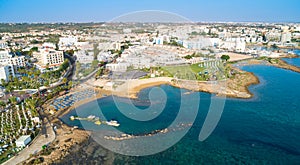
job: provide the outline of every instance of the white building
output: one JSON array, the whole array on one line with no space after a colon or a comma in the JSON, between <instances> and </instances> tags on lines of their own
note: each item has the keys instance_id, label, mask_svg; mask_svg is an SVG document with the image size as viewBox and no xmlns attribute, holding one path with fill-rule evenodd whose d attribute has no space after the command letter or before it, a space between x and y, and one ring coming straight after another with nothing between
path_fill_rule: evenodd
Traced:
<instances>
[{"instance_id":1,"label":"white building","mask_svg":"<svg viewBox=\"0 0 300 165\"><path fill-rule=\"evenodd\" d=\"M186 59L186 62L190 64L196 64L204 61L204 58L202 57L193 57L190 59Z\"/></svg>"},{"instance_id":2,"label":"white building","mask_svg":"<svg viewBox=\"0 0 300 165\"><path fill-rule=\"evenodd\" d=\"M107 42L108 43L99 43L98 46L99 51L100 50L105 50L103 51L110 50L121 50L121 44L118 42L111 43Z\"/></svg>"},{"instance_id":3,"label":"white building","mask_svg":"<svg viewBox=\"0 0 300 165\"><path fill-rule=\"evenodd\" d=\"M48 66L51 69L55 69L59 67L64 61L63 51L57 51L53 49L48 49L44 48L46 49L42 49L38 52L34 52L33 55L38 61L39 62L35 65L41 70L46 69Z\"/></svg>"},{"instance_id":4,"label":"white building","mask_svg":"<svg viewBox=\"0 0 300 165\"><path fill-rule=\"evenodd\" d=\"M76 59L79 63L86 64L92 63L92 62L94 59L94 52L89 52L82 50L78 51L77 50L74 54L75 57L76 55Z\"/></svg>"},{"instance_id":5,"label":"white building","mask_svg":"<svg viewBox=\"0 0 300 165\"><path fill-rule=\"evenodd\" d=\"M281 33L276 31L271 31L266 33L266 37L268 41L279 41L281 37Z\"/></svg>"},{"instance_id":6,"label":"white building","mask_svg":"<svg viewBox=\"0 0 300 165\"><path fill-rule=\"evenodd\" d=\"M66 37L62 37L59 39L59 43L58 44L59 50L70 50L74 49L73 50L77 49L76 46L78 42L78 38L75 36L70 36Z\"/></svg>"},{"instance_id":7,"label":"white building","mask_svg":"<svg viewBox=\"0 0 300 165\"><path fill-rule=\"evenodd\" d=\"M129 65L134 67L136 69L150 68L152 66L151 63L152 65L153 61L155 61L150 58L145 56L136 56L130 55L132 56L128 56L122 60L124 61L129 64Z\"/></svg>"},{"instance_id":8,"label":"white building","mask_svg":"<svg viewBox=\"0 0 300 165\"><path fill-rule=\"evenodd\" d=\"M228 38L224 41L221 41L220 44L220 48L223 49L231 51L241 52L245 52L246 47L246 43L244 39L242 38Z\"/></svg>"},{"instance_id":9,"label":"white building","mask_svg":"<svg viewBox=\"0 0 300 165\"><path fill-rule=\"evenodd\" d=\"M78 38L76 37L68 36L70 37L61 37L59 40L59 46L70 46L74 45L78 42Z\"/></svg>"},{"instance_id":10,"label":"white building","mask_svg":"<svg viewBox=\"0 0 300 165\"><path fill-rule=\"evenodd\" d=\"M164 43L164 37L157 37L159 38L155 38L155 44L159 45L163 45Z\"/></svg>"},{"instance_id":11,"label":"white building","mask_svg":"<svg viewBox=\"0 0 300 165\"><path fill-rule=\"evenodd\" d=\"M3 79L6 81L8 81L10 76L14 77L15 75L14 70L12 65L1 65L0 63L0 80ZM1 84L1 80L0 82Z\"/></svg>"},{"instance_id":12,"label":"white building","mask_svg":"<svg viewBox=\"0 0 300 165\"><path fill-rule=\"evenodd\" d=\"M108 64L107 63L106 68L111 71L123 72L127 71L127 67L130 66L126 63L119 63L115 64Z\"/></svg>"},{"instance_id":13,"label":"white building","mask_svg":"<svg viewBox=\"0 0 300 165\"><path fill-rule=\"evenodd\" d=\"M24 147L31 142L31 138L30 135L25 135L23 136L22 136L18 139L17 139L15 143L16 143L16 147Z\"/></svg>"},{"instance_id":14,"label":"white building","mask_svg":"<svg viewBox=\"0 0 300 165\"><path fill-rule=\"evenodd\" d=\"M216 38L211 38L199 37L199 38L191 40L184 40L183 43L183 47L190 49L197 50L199 50L203 48L211 47L219 45L220 41L220 39Z\"/></svg>"},{"instance_id":15,"label":"white building","mask_svg":"<svg viewBox=\"0 0 300 165\"><path fill-rule=\"evenodd\" d=\"M52 49L55 49L56 48L55 44L47 42L43 43L43 44L41 49L45 49L43 48L50 49L48 48Z\"/></svg>"},{"instance_id":16,"label":"white building","mask_svg":"<svg viewBox=\"0 0 300 165\"><path fill-rule=\"evenodd\" d=\"M3 41L0 41L0 49L4 49L7 48L7 43Z\"/></svg>"},{"instance_id":17,"label":"white building","mask_svg":"<svg viewBox=\"0 0 300 165\"><path fill-rule=\"evenodd\" d=\"M41 122L39 117L33 117L31 120L35 123L40 123Z\"/></svg>"},{"instance_id":18,"label":"white building","mask_svg":"<svg viewBox=\"0 0 300 165\"><path fill-rule=\"evenodd\" d=\"M284 43L291 42L292 34L289 32L284 32L283 34L282 32L281 39L281 43Z\"/></svg>"},{"instance_id":19,"label":"white building","mask_svg":"<svg viewBox=\"0 0 300 165\"><path fill-rule=\"evenodd\" d=\"M88 42L77 42L75 45L78 50L93 50L94 48L93 44L92 44Z\"/></svg>"},{"instance_id":20,"label":"white building","mask_svg":"<svg viewBox=\"0 0 300 165\"><path fill-rule=\"evenodd\" d=\"M129 28L125 28L127 29L123 29L123 33L128 34L132 32L133 31Z\"/></svg>"},{"instance_id":21,"label":"white building","mask_svg":"<svg viewBox=\"0 0 300 165\"><path fill-rule=\"evenodd\" d=\"M115 55L111 54L111 52L109 51L107 52L100 52L97 56L97 60L101 62L101 61L105 62L109 62L112 61L112 57Z\"/></svg>"},{"instance_id":22,"label":"white building","mask_svg":"<svg viewBox=\"0 0 300 165\"><path fill-rule=\"evenodd\" d=\"M25 65L25 56L18 56L8 52L9 51L0 51L0 64L5 65L12 65L16 67L24 67Z\"/></svg>"}]
</instances>

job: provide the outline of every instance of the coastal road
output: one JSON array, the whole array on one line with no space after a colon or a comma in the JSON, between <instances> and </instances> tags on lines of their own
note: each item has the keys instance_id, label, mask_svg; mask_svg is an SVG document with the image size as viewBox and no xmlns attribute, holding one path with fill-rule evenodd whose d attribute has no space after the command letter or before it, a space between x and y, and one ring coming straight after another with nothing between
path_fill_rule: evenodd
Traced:
<instances>
[{"instance_id":1,"label":"coastal road","mask_svg":"<svg viewBox=\"0 0 300 165\"><path fill-rule=\"evenodd\" d=\"M76 67L76 59L73 59L75 58L71 56L66 53L64 53L64 58L68 59L69 61L69 65L70 63L69 68L70 66L68 74L66 74L66 78L69 80L72 80L73 76L74 78Z\"/></svg>"},{"instance_id":2,"label":"coastal road","mask_svg":"<svg viewBox=\"0 0 300 165\"><path fill-rule=\"evenodd\" d=\"M84 83L85 82L94 76L96 73L100 68L98 68L91 73L85 77L80 79L81 80L77 80L81 83Z\"/></svg>"},{"instance_id":3,"label":"coastal road","mask_svg":"<svg viewBox=\"0 0 300 165\"><path fill-rule=\"evenodd\" d=\"M19 154L15 156L10 159L2 164L5 165L14 165L19 164L28 159L28 157L29 159L31 154L35 154L42 150L42 146L44 145L48 145L49 144L55 140L55 133L48 119L44 118L44 128L42 128L42 133L39 134L31 143L31 145L27 147L18 153ZM47 137L44 135L47 134Z\"/></svg>"},{"instance_id":4,"label":"coastal road","mask_svg":"<svg viewBox=\"0 0 300 165\"><path fill-rule=\"evenodd\" d=\"M50 87L43 86L39 88L40 92L42 90L48 89L51 89L63 84L65 83L62 82L63 78L68 78L66 79L70 81L71 79L72 81L72 78L75 72L75 59L69 55L65 53L64 54L64 58L67 58L69 61L69 68L67 72L60 78L58 82L53 83L48 86Z\"/></svg>"}]
</instances>

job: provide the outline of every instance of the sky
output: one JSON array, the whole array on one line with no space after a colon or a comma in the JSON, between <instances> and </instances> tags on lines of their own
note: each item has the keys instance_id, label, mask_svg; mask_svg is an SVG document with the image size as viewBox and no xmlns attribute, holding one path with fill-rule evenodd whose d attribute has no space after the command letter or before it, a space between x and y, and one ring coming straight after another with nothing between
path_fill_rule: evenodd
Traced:
<instances>
[{"instance_id":1,"label":"sky","mask_svg":"<svg viewBox=\"0 0 300 165\"><path fill-rule=\"evenodd\" d=\"M164 11L178 14L194 22L215 22L213 21L224 22L300 22L300 0L0 0L0 23L13 23L26 22L30 23L35 22L97 22L110 21L121 15L128 13L137 11L150 10Z\"/></svg>"}]
</instances>

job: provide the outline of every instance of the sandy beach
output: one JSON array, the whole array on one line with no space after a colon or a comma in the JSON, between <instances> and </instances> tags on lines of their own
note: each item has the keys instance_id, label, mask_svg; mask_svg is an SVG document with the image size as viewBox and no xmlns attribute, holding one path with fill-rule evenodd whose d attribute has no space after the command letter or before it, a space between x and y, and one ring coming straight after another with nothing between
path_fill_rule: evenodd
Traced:
<instances>
[{"instance_id":1,"label":"sandy beach","mask_svg":"<svg viewBox=\"0 0 300 165\"><path fill-rule=\"evenodd\" d=\"M145 79L132 80L128 80L124 82L125 83L121 85L116 87L115 89L111 89L113 95L116 95L121 97L136 98L137 98L137 93L141 90L148 87L158 86L163 84L167 84L171 85L172 83L172 79L174 78L166 77L159 77L155 78Z\"/></svg>"},{"instance_id":2,"label":"sandy beach","mask_svg":"<svg viewBox=\"0 0 300 165\"><path fill-rule=\"evenodd\" d=\"M100 93L104 92L109 95L110 94L122 97L136 98L139 91L145 88L162 85L162 84L166 84L171 85L175 87L187 89L193 91L198 91L211 93L215 94L219 96L226 96L240 98L249 98L253 96L247 89L249 85L256 84L260 82L253 74L236 69L239 74L236 74L237 78L228 79L220 81L212 81L208 82L202 81L180 80L176 80L172 78L168 77L160 77L145 79L130 80L122 81L122 85L116 85L115 87L104 85L102 89L96 88ZM106 84L100 82L105 80L95 80L95 82L90 81L89 84L96 84L95 87L99 84ZM117 81L120 82L121 80ZM240 85L233 85L238 84Z\"/></svg>"},{"instance_id":3,"label":"sandy beach","mask_svg":"<svg viewBox=\"0 0 300 165\"><path fill-rule=\"evenodd\" d=\"M221 53L216 56L220 58L222 55L227 55L231 58L227 61L232 62L238 61L245 60L253 58L252 56L243 54L228 52L224 52L226 53Z\"/></svg>"}]
</instances>

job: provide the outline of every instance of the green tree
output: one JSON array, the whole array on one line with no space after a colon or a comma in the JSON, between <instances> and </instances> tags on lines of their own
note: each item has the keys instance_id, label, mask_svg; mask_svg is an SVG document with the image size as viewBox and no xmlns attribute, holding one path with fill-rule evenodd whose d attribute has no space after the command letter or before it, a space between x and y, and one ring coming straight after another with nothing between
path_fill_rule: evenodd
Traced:
<instances>
[{"instance_id":1,"label":"green tree","mask_svg":"<svg viewBox=\"0 0 300 165\"><path fill-rule=\"evenodd\" d=\"M27 98L25 101L25 106L30 109L31 112L33 116L38 116L37 111L36 113L36 108L38 100L34 98Z\"/></svg>"},{"instance_id":2,"label":"green tree","mask_svg":"<svg viewBox=\"0 0 300 165\"><path fill-rule=\"evenodd\" d=\"M0 101L0 107L3 109L6 105L4 101Z\"/></svg>"},{"instance_id":3,"label":"green tree","mask_svg":"<svg viewBox=\"0 0 300 165\"><path fill-rule=\"evenodd\" d=\"M94 59L96 59L98 54L100 53L100 50L98 48L98 44L94 44L93 46L94 50L93 48L94 55Z\"/></svg>"},{"instance_id":4,"label":"green tree","mask_svg":"<svg viewBox=\"0 0 300 165\"><path fill-rule=\"evenodd\" d=\"M193 57L190 55L188 55L183 58L187 59L191 59Z\"/></svg>"},{"instance_id":5,"label":"green tree","mask_svg":"<svg viewBox=\"0 0 300 165\"><path fill-rule=\"evenodd\" d=\"M13 88L9 83L5 88L8 93L9 91L10 95L13 90Z\"/></svg>"},{"instance_id":6,"label":"green tree","mask_svg":"<svg viewBox=\"0 0 300 165\"><path fill-rule=\"evenodd\" d=\"M64 84L67 83L67 78L63 78L62 81Z\"/></svg>"},{"instance_id":7,"label":"green tree","mask_svg":"<svg viewBox=\"0 0 300 165\"><path fill-rule=\"evenodd\" d=\"M277 49L279 47L275 44L274 44L270 46L274 49Z\"/></svg>"},{"instance_id":8,"label":"green tree","mask_svg":"<svg viewBox=\"0 0 300 165\"><path fill-rule=\"evenodd\" d=\"M48 80L47 79L44 83L44 84L46 87L50 87L50 84Z\"/></svg>"},{"instance_id":9,"label":"green tree","mask_svg":"<svg viewBox=\"0 0 300 165\"><path fill-rule=\"evenodd\" d=\"M37 52L38 51L38 47L32 47L30 50L30 52Z\"/></svg>"},{"instance_id":10,"label":"green tree","mask_svg":"<svg viewBox=\"0 0 300 165\"><path fill-rule=\"evenodd\" d=\"M76 65L76 70L75 73L77 77L80 72L81 68L81 65L77 60Z\"/></svg>"},{"instance_id":11,"label":"green tree","mask_svg":"<svg viewBox=\"0 0 300 165\"><path fill-rule=\"evenodd\" d=\"M94 70L95 69L98 67L99 61L97 60L93 60L91 66Z\"/></svg>"},{"instance_id":12,"label":"green tree","mask_svg":"<svg viewBox=\"0 0 300 165\"><path fill-rule=\"evenodd\" d=\"M48 147L45 145L43 145L42 148L44 150Z\"/></svg>"},{"instance_id":13,"label":"green tree","mask_svg":"<svg viewBox=\"0 0 300 165\"><path fill-rule=\"evenodd\" d=\"M17 98L14 96L9 98L10 103L14 104L15 106L17 103Z\"/></svg>"},{"instance_id":14,"label":"green tree","mask_svg":"<svg viewBox=\"0 0 300 165\"><path fill-rule=\"evenodd\" d=\"M73 81L69 81L68 83L68 87L70 90L73 86Z\"/></svg>"},{"instance_id":15,"label":"green tree","mask_svg":"<svg viewBox=\"0 0 300 165\"><path fill-rule=\"evenodd\" d=\"M227 61L230 59L230 56L228 55L223 55L222 54L221 59Z\"/></svg>"},{"instance_id":16,"label":"green tree","mask_svg":"<svg viewBox=\"0 0 300 165\"><path fill-rule=\"evenodd\" d=\"M67 58L60 66L59 70L62 71L66 70L69 66L69 61Z\"/></svg>"},{"instance_id":17,"label":"green tree","mask_svg":"<svg viewBox=\"0 0 300 165\"><path fill-rule=\"evenodd\" d=\"M6 85L6 81L3 79L1 79L1 85L5 87Z\"/></svg>"},{"instance_id":18,"label":"green tree","mask_svg":"<svg viewBox=\"0 0 300 165\"><path fill-rule=\"evenodd\" d=\"M71 50L67 50L66 53L69 55L73 56L74 54L74 50L72 48Z\"/></svg>"}]
</instances>

